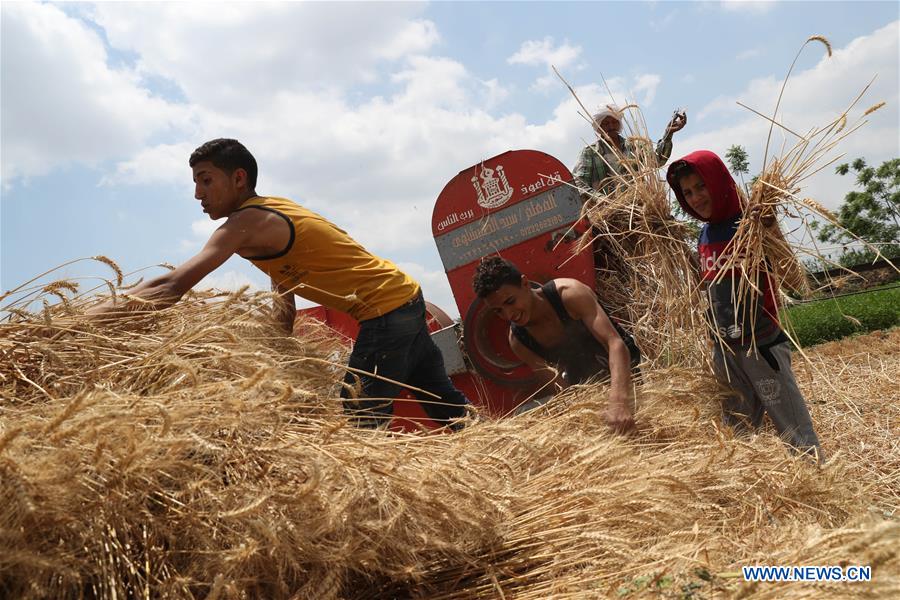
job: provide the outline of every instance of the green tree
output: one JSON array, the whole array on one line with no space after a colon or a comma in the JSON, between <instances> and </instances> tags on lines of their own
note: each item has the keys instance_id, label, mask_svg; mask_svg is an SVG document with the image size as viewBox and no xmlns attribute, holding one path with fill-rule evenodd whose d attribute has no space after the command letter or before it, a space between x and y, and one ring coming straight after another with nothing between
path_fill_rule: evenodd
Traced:
<instances>
[{"instance_id":1,"label":"green tree","mask_svg":"<svg viewBox=\"0 0 900 600\"><path fill-rule=\"evenodd\" d=\"M747 192L747 186L744 180L744 174L749 174L749 157L744 147L739 145L733 145L725 152L725 157L731 171L740 178L742 184Z\"/></svg>"},{"instance_id":2,"label":"green tree","mask_svg":"<svg viewBox=\"0 0 900 600\"><path fill-rule=\"evenodd\" d=\"M845 245L850 244L855 240L848 232L878 247L882 254L891 258L900 256L900 158L888 160L877 168L868 166L863 158L858 158L851 163L838 165L836 172L843 176L853 171L856 175L856 184L861 190L850 191L836 214L839 226L829 222L820 227L818 223L813 223L813 228L818 230L817 236L820 241ZM875 257L874 252L866 248L853 247L845 249L839 259L840 263L848 266L871 260Z\"/></svg>"}]
</instances>

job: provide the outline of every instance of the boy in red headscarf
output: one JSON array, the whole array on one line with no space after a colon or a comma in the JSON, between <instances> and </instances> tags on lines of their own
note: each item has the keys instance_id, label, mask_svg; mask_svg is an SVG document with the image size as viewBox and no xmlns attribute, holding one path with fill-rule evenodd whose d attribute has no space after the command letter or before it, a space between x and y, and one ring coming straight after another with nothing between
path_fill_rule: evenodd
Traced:
<instances>
[{"instance_id":1,"label":"boy in red headscarf","mask_svg":"<svg viewBox=\"0 0 900 600\"><path fill-rule=\"evenodd\" d=\"M716 280L734 248L732 242L740 220L744 217L736 185L723 161L713 152L700 150L672 163L668 169L667 179L681 206L688 214L705 223L700 233L698 246L701 278L705 283L710 307L709 321L717 331L714 340L714 365L717 378L734 392L724 401L724 421L737 428L760 426L764 413L768 414L780 435L795 449L815 455L821 463L824 458L807 408L792 371L790 344L778 321L775 291L767 273L752 274L757 289L762 292L762 302L751 287L739 298L740 273L728 273Z\"/></svg>"}]
</instances>

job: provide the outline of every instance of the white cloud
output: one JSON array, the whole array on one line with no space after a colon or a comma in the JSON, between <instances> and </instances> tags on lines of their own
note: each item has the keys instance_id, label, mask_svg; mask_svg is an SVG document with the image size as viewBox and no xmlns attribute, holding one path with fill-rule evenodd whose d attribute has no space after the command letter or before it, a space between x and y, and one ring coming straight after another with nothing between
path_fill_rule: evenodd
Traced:
<instances>
[{"instance_id":1,"label":"white cloud","mask_svg":"<svg viewBox=\"0 0 900 600\"><path fill-rule=\"evenodd\" d=\"M508 64L523 64L531 66L555 66L559 69L569 66L580 56L583 49L579 46L570 46L567 40L558 46L554 44L553 38L548 36L541 40L530 40L523 42L518 51L507 59Z\"/></svg>"},{"instance_id":2,"label":"white cloud","mask_svg":"<svg viewBox=\"0 0 900 600\"><path fill-rule=\"evenodd\" d=\"M226 131L253 131L267 116L265 102L250 103L247 98L268 93L291 94L328 102L349 82L373 80L378 64L429 49L439 38L433 22L413 18L421 11L421 4L346 4L330 5L289 3L212 5L177 3L104 3L74 11L96 22L114 48L137 54L135 68L112 67L102 39L93 28L51 4L3 3L2 102L3 179L6 186L17 177L41 175L72 161L90 164L131 156L101 182L106 186L125 181L141 183L182 177L184 156L178 154ZM185 94L189 103L177 103L155 96L145 87L149 80L165 81ZM147 140L174 137L191 140L146 147ZM494 98L503 90L495 85Z\"/></svg>"},{"instance_id":3,"label":"white cloud","mask_svg":"<svg viewBox=\"0 0 900 600\"><path fill-rule=\"evenodd\" d=\"M100 36L81 21L66 15L52 4L15 2L2 5L2 176L7 186L13 179L44 174L61 165L74 162L92 164L138 151L151 135L175 131L186 124L186 107L169 103L153 96L141 86L138 74L125 68L110 68L106 51Z\"/></svg>"},{"instance_id":4,"label":"white cloud","mask_svg":"<svg viewBox=\"0 0 900 600\"><path fill-rule=\"evenodd\" d=\"M207 238L226 221L223 219L214 220L208 219L203 219L201 220L196 220L191 223L191 230L195 235L203 238Z\"/></svg>"},{"instance_id":5,"label":"white cloud","mask_svg":"<svg viewBox=\"0 0 900 600\"><path fill-rule=\"evenodd\" d=\"M621 106L637 103L645 109L653 104L658 87L662 81L661 75L650 73L645 73L628 78L621 76L616 76L605 79L605 84L595 84L576 87L576 92L584 105L592 112L610 104ZM572 102L573 110L580 110L576 103Z\"/></svg>"},{"instance_id":6,"label":"white cloud","mask_svg":"<svg viewBox=\"0 0 900 600\"><path fill-rule=\"evenodd\" d=\"M185 92L186 103L178 107L188 120L176 140L109 149L112 156L126 154L102 181L104 185L184 183L188 199L190 180L186 161L192 149L207 139L223 136L240 138L255 154L261 167L258 189L262 193L276 193L297 199L349 229L369 223L373 217L358 213L360 205L375 215L386 215L373 249L391 251L415 227L417 244L430 244L427 226L431 206L446 181L467 165L512 148L541 148L570 162L583 136L591 134L568 97L549 122L530 124L518 113L493 116L489 111L510 93L495 79L484 81L473 76L461 63L447 58L417 54L439 36L432 26L416 17L416 6L385 5L372 12L367 5L353 5L368 14L371 22L359 36L328 37L317 31L318 62L303 58L305 41L295 41L296 33L336 27L347 9L341 4L335 12L305 5L227 4L222 11L209 11L209 5L101 4L92 13L114 47L135 53L139 70L149 77L165 78ZM357 101L346 87L352 64L376 64L372 56L397 56L402 47L410 51L387 71L391 94ZM581 51L566 43L556 46L549 42L526 47L519 59L536 60L545 49L544 60L570 64ZM660 78L650 75L628 80L614 77L609 81L615 95L624 101L630 84L644 101L651 101ZM161 125L125 97L118 110L147 130L159 133ZM97 35L51 6L38 4L93 40L100 67L108 62ZM233 84L243 91L239 107L224 99ZM93 96L90 86L82 85L66 91L68 96ZM249 48L222 39L265 39ZM31 54L42 45L34 39L23 42L22 52ZM598 91L584 100L596 104L609 102L607 95ZM297 64L284 71L283 54L295 54ZM61 128L56 135L77 146L79 140ZM80 138L110 140L101 130ZM318 73L324 78L321 86L308 85ZM26 55L19 57L23 70L30 69ZM56 139L41 140L41 147L53 147ZM261 31L270 27L278 31L268 38ZM417 204L424 218L408 211ZM366 16L354 13L354 24ZM567 97L560 82L558 95Z\"/></svg>"},{"instance_id":7,"label":"white cloud","mask_svg":"<svg viewBox=\"0 0 900 600\"><path fill-rule=\"evenodd\" d=\"M513 148L537 148L572 166L583 142L594 136L566 89L554 79L559 102L549 118L533 121L516 112L493 112L509 93L499 79L480 80L461 63L446 57L422 55L440 38L434 26L422 20L417 4L348 5L291 4L225 4L222 11L210 11L211 4L154 4L98 5L95 15L113 47L137 56L136 72L110 70L100 37L80 22L62 15L53 5L30 5L58 16L94 53L63 45L71 53L83 52L69 68L85 69L88 63L130 91L113 97L123 105L102 114L91 86L83 80L72 82L59 97L80 99L64 126L32 143L41 153L41 168L52 168L58 160L81 157L81 144L102 149L95 155L119 161L102 183L112 186L184 182L186 202L192 198L187 157L204 140L222 136L241 138L260 163L259 192L288 196L314 209L347 230L377 255L413 258L416 265L439 265L430 232L431 209L444 184L467 166ZM862 73L882 72L872 100L888 99L892 107L875 114L868 130L857 134L861 154L868 158L896 141L897 42L878 33L844 56L838 51L827 67L839 73L816 79L819 66L796 74L784 104L792 123L796 113L831 115L855 92ZM752 82L742 94L709 104L702 120L692 114L689 128L676 137L676 153L706 146L721 153L734 142L746 145L753 158L761 156L765 132L760 120L734 105L736 97L764 110L774 101L775 77ZM14 70L35 71L30 58L45 52L40 22L25 24L7 18L8 5L3 4L4 164L24 164L17 146L8 146L6 93ZM658 74L610 76L608 92L600 83L575 87L589 111L610 102L651 104L662 81ZM576 68L581 48L538 41L516 53L518 62L546 68L552 59ZM140 87L150 78L165 78L184 93L185 104L165 103ZM429 297L444 298L445 276L422 266L423 285ZM197 250L214 225L207 221L192 226L183 250ZM379 80L382 95L359 97L352 85ZM6 45L15 38L21 42L8 76ZM118 118L123 114L135 122L120 126L138 131L121 142ZM28 37L7 37L10 23L30 32ZM347 10L362 11L344 32ZM57 147L75 148L65 155L46 151ZM94 114L101 114L110 131L97 125ZM81 120L93 123L91 131L83 131ZM650 124L655 139L660 124ZM871 48L877 36L883 47Z\"/></svg>"},{"instance_id":8,"label":"white cloud","mask_svg":"<svg viewBox=\"0 0 900 600\"><path fill-rule=\"evenodd\" d=\"M440 39L436 26L432 22L425 20L409 21L401 30L393 35L392 39L388 40L387 44L380 49L380 56L389 59L397 59L409 54L425 52Z\"/></svg>"},{"instance_id":9,"label":"white cloud","mask_svg":"<svg viewBox=\"0 0 900 600\"><path fill-rule=\"evenodd\" d=\"M95 18L113 46L136 52L142 69L177 82L191 101L210 109L238 113L257 110L255 104L269 89L298 93L345 87L351 83L376 79L375 71L381 62L423 52L432 46L439 38L434 23L416 18L425 7L420 3L316 3L268 2L264 3L101 3L94 7Z\"/></svg>"},{"instance_id":10,"label":"white cloud","mask_svg":"<svg viewBox=\"0 0 900 600\"><path fill-rule=\"evenodd\" d=\"M188 169L188 157L195 148L194 144L185 142L174 144L162 144L145 148L136 153L131 159L120 162L116 165L114 172L103 177L99 185L108 186L144 184L166 182L164 183L184 184L190 191L190 173Z\"/></svg>"},{"instance_id":11,"label":"white cloud","mask_svg":"<svg viewBox=\"0 0 900 600\"><path fill-rule=\"evenodd\" d=\"M401 252L433 245L431 231L431 216L434 202L438 194L433 197L413 204L380 202L375 209L364 201L359 202L354 206L341 210L339 215L334 216L333 220L338 222L339 226L370 251L381 256L389 257Z\"/></svg>"},{"instance_id":12,"label":"white cloud","mask_svg":"<svg viewBox=\"0 0 900 600\"><path fill-rule=\"evenodd\" d=\"M634 92L643 92L643 95L639 102L642 106L647 107L652 105L658 87L661 81L661 77L656 74L643 74L636 77L635 83L633 89Z\"/></svg>"},{"instance_id":13,"label":"white cloud","mask_svg":"<svg viewBox=\"0 0 900 600\"><path fill-rule=\"evenodd\" d=\"M533 83L532 88L539 91L546 91L552 89L559 84L558 79L552 69L554 67L561 71L575 62L581 54L582 50L581 46L571 46L566 40L557 47L554 43L553 38L548 36L541 40L530 40L523 42L518 51L507 59L508 64L522 64L530 66L543 66L546 70L546 74L540 77Z\"/></svg>"},{"instance_id":14,"label":"white cloud","mask_svg":"<svg viewBox=\"0 0 900 600\"><path fill-rule=\"evenodd\" d=\"M488 81L481 81L481 83L484 87L483 95L485 108L489 109L494 107L503 102L509 95L510 91L499 83L497 79L486 80Z\"/></svg>"},{"instance_id":15,"label":"white cloud","mask_svg":"<svg viewBox=\"0 0 900 600\"><path fill-rule=\"evenodd\" d=\"M207 218L196 220L191 222L190 227L193 237L180 240L178 247L179 254L186 255L192 255L197 253L205 244L213 232L219 227L225 223L225 219L211 220Z\"/></svg>"},{"instance_id":16,"label":"white cloud","mask_svg":"<svg viewBox=\"0 0 900 600\"><path fill-rule=\"evenodd\" d=\"M451 59L420 56L411 56L405 69L392 75L392 82L405 84L403 95L395 97L394 102L398 108L408 108L413 111L420 108L435 107L462 108L464 103L468 98L468 93L460 84L468 75L464 65Z\"/></svg>"},{"instance_id":17,"label":"white cloud","mask_svg":"<svg viewBox=\"0 0 900 600\"><path fill-rule=\"evenodd\" d=\"M792 128L803 130L822 124L822 117L833 117L840 113L876 74L876 83L868 92L869 99L892 101L898 95L898 22L894 22L870 34L853 40L844 48L836 48L829 59L820 45L811 43L803 52L819 53L822 57L814 67L794 72L787 84L781 104L779 120L791 123ZM779 95L783 81L780 76L772 75L750 81L745 90L733 97L719 96L701 110L698 117L702 119L714 117L722 118L747 117L750 113L737 105L739 101L763 113L770 113Z\"/></svg>"},{"instance_id":18,"label":"white cloud","mask_svg":"<svg viewBox=\"0 0 900 600\"><path fill-rule=\"evenodd\" d=\"M775 0L721 0L720 4L723 9L730 12L738 12L754 14L763 14L767 13L775 7Z\"/></svg>"},{"instance_id":19,"label":"white cloud","mask_svg":"<svg viewBox=\"0 0 900 600\"><path fill-rule=\"evenodd\" d=\"M762 55L762 52L760 48L751 48L741 52L736 55L736 60L746 60L758 57Z\"/></svg>"},{"instance_id":20,"label":"white cloud","mask_svg":"<svg viewBox=\"0 0 900 600\"><path fill-rule=\"evenodd\" d=\"M531 89L537 91L546 92L550 91L558 80L555 74L547 74L536 79L532 84Z\"/></svg>"},{"instance_id":21,"label":"white cloud","mask_svg":"<svg viewBox=\"0 0 900 600\"><path fill-rule=\"evenodd\" d=\"M875 82L864 98L849 114L849 122L855 122L869 106L884 100L889 105L867 117L868 124L840 143L831 156L845 155L844 161L863 156L873 165L900 155L898 107L900 99L898 22L894 22L868 35L857 38L842 48L835 48L832 58L824 57L811 68L794 72L787 84L777 120L798 133L804 134L837 118L877 73ZM692 122L700 124L675 139L674 157L703 147L722 155L733 144L744 145L750 156L752 173L757 173L761 165L770 123L735 104L738 100L764 114L771 114L782 84L782 79L771 76L751 81L745 90L733 97L718 97L702 109ZM831 166L805 181L802 195L814 198L829 208L836 208L855 183L849 178L835 175ZM775 127L769 154L776 157L795 143L796 138ZM821 46L811 45L805 51L822 52Z\"/></svg>"}]
</instances>

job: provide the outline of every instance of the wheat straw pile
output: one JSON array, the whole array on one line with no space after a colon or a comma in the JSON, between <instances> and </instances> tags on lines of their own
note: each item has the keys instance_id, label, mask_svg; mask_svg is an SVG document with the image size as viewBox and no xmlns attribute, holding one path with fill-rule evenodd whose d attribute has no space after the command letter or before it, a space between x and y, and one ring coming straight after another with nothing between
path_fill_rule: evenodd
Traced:
<instances>
[{"instance_id":1,"label":"wheat straw pile","mask_svg":"<svg viewBox=\"0 0 900 600\"><path fill-rule=\"evenodd\" d=\"M717 388L702 369L671 368L648 372L638 411L639 432L628 438L611 435L601 419L604 388L573 388L539 411L500 421L481 421L452 436L360 431L348 426L337 397L342 356L321 326L300 324L297 338L283 338L264 317L268 295L241 293L223 297L195 295L170 309L109 324L90 324L79 316L85 304L59 283L49 291L71 298L30 317L18 308L0 326L0 598L294 598L298 599L443 598L708 598L895 597L900 590L900 450L897 434L900 417L900 332L894 331L818 348L797 374L830 461L822 470L806 459L793 458L770 432L739 440L718 426ZM865 584L746 584L736 574L741 564L871 564L874 582ZM826 385L821 373L841 374Z\"/></svg>"},{"instance_id":2,"label":"wheat straw pile","mask_svg":"<svg viewBox=\"0 0 900 600\"><path fill-rule=\"evenodd\" d=\"M579 242L578 252L593 252L596 269L596 291L603 308L633 335L644 359L654 366L687 366L709 361L709 349L703 340L708 336L705 318L699 310L704 301L699 285L694 233L686 223L673 217L667 184L659 174L660 164L638 105L629 103L618 111L631 152L623 152L603 138L595 139L614 155L616 165L609 164L599 151L597 156L608 166L609 174L599 190L578 190L584 201L582 216L592 225ZM595 130L599 127L572 87L554 67L554 71L582 109L581 115Z\"/></svg>"},{"instance_id":3,"label":"wheat straw pile","mask_svg":"<svg viewBox=\"0 0 900 600\"><path fill-rule=\"evenodd\" d=\"M584 251L594 251L597 268L597 293L605 308L633 334L644 356L654 364L673 365L696 364L697 358L705 355L706 324L698 307L704 306L697 276L696 259L693 255L694 235L685 223L673 218L666 182L661 179L654 145L647 135L640 113L625 119L634 153L626 155L613 148L618 160L618 168L613 171L603 190L593 192L585 204L583 212L593 226L583 239Z\"/></svg>"},{"instance_id":4,"label":"wheat straw pile","mask_svg":"<svg viewBox=\"0 0 900 600\"><path fill-rule=\"evenodd\" d=\"M635 157L622 161L614 192L587 204L595 244L608 258L598 274L599 294L614 315L629 323L649 363L638 402L638 431L628 438L609 434L602 417L607 391L602 385L571 388L540 409L506 420L484 419L453 435L354 430L342 413L339 389L346 353L327 330L313 322L299 323L296 337L285 338L267 315L268 294L194 294L165 311L130 316L114 323L88 322L82 312L93 300L70 281L34 284L4 298L0 337L0 598L324 599L420 598L424 599L741 598L891 598L900 594L900 329L810 349L795 371L828 458L825 468L790 454L771 431L741 438L719 425L719 390L704 364L706 334L688 230L674 219L643 125L633 124ZM742 581L741 565L871 565L873 582L851 584L755 584ZM757 195L759 205L783 203L816 161L803 149L784 158L759 178L779 195ZM757 249L739 260L756 260L770 249L759 232L746 234ZM833 143L844 126L837 120L825 135ZM128 293L120 272L109 293Z\"/></svg>"}]
</instances>

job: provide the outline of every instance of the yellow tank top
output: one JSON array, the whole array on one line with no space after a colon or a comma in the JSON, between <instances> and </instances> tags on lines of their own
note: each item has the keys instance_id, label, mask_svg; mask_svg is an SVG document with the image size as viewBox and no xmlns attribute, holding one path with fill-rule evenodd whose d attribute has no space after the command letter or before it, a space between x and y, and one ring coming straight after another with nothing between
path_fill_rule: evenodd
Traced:
<instances>
[{"instance_id":1,"label":"yellow tank top","mask_svg":"<svg viewBox=\"0 0 900 600\"><path fill-rule=\"evenodd\" d=\"M252 207L273 212L283 217L291 227L291 237L286 249L274 255L259 257L244 257L266 273L283 288L319 304L345 312L360 321L378 317L399 307L415 297L420 288L417 282L401 271L391 262L372 255L345 232L319 215L287 199L274 197L254 197L244 202L238 210L246 210Z\"/></svg>"}]
</instances>

